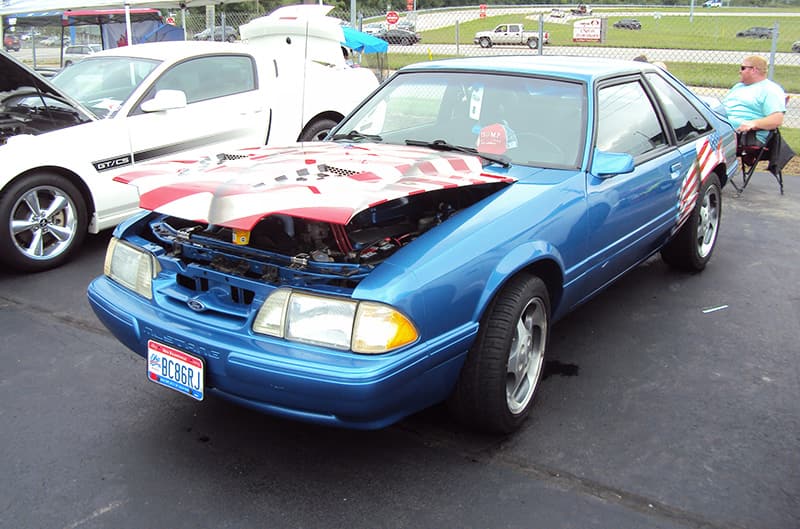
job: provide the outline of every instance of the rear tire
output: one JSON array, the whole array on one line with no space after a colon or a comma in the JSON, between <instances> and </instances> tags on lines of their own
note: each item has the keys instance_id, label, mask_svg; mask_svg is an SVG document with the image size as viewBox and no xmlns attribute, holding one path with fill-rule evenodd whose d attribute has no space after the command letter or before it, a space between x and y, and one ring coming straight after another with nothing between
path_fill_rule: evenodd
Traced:
<instances>
[{"instance_id":1,"label":"rear tire","mask_svg":"<svg viewBox=\"0 0 800 529\"><path fill-rule=\"evenodd\" d=\"M451 410L460 421L482 430L498 433L511 433L519 428L528 415L543 369L543 361L547 344L550 315L550 302L547 287L539 277L521 273L510 280L491 303L481 321L478 335L468 354L455 388L448 402Z\"/></svg>"},{"instance_id":2,"label":"rear tire","mask_svg":"<svg viewBox=\"0 0 800 529\"><path fill-rule=\"evenodd\" d=\"M675 237L661 250L662 259L671 266L678 269L691 272L698 272L703 270L710 259L717 239L721 217L722 198L718 176L712 172L701 187L694 211Z\"/></svg>"},{"instance_id":3,"label":"rear tire","mask_svg":"<svg viewBox=\"0 0 800 529\"><path fill-rule=\"evenodd\" d=\"M22 178L11 184L0 196L0 259L11 268L25 272L37 272L60 266L73 256L84 240L87 230L87 211L82 195L70 181L60 175L42 172Z\"/></svg>"},{"instance_id":4,"label":"rear tire","mask_svg":"<svg viewBox=\"0 0 800 529\"><path fill-rule=\"evenodd\" d=\"M299 141L323 141L327 134L339 123L330 119L319 119L309 124L299 137Z\"/></svg>"},{"instance_id":5,"label":"rear tire","mask_svg":"<svg viewBox=\"0 0 800 529\"><path fill-rule=\"evenodd\" d=\"M532 49L536 49L538 46L538 39L534 38L530 38L527 42L528 47Z\"/></svg>"}]
</instances>

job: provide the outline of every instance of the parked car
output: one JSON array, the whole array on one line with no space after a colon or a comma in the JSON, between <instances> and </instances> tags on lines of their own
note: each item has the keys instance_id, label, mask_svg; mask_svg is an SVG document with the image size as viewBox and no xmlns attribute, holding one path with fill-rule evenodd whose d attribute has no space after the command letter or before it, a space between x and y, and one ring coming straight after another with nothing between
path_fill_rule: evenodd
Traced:
<instances>
[{"instance_id":1,"label":"parked car","mask_svg":"<svg viewBox=\"0 0 800 529\"><path fill-rule=\"evenodd\" d=\"M564 18L566 17L566 13L563 9L559 8L553 8L550 13L549 16L552 18Z\"/></svg>"},{"instance_id":2,"label":"parked car","mask_svg":"<svg viewBox=\"0 0 800 529\"><path fill-rule=\"evenodd\" d=\"M90 282L88 297L95 314L125 345L146 359L147 379L198 400L214 394L260 411L289 418L352 428L380 428L445 399L458 418L484 430L510 432L520 427L535 400L552 324L657 252L669 265L693 272L701 271L711 259L719 231L723 186L737 170L735 134L730 125L672 76L652 64L591 58L544 56L491 56L428 62L401 68L334 130L328 141L225 153L214 160L152 165L116 178L138 189L146 211L118 226L108 248L103 275Z\"/></svg>"},{"instance_id":3,"label":"parked car","mask_svg":"<svg viewBox=\"0 0 800 529\"><path fill-rule=\"evenodd\" d=\"M361 31L368 34L378 36L378 34L385 32L389 28L385 23L369 23L363 25Z\"/></svg>"},{"instance_id":4,"label":"parked car","mask_svg":"<svg viewBox=\"0 0 800 529\"><path fill-rule=\"evenodd\" d=\"M92 54L102 51L102 45L98 44L85 44L81 45L74 45L68 46L64 49L63 60L64 67L67 67L87 57Z\"/></svg>"},{"instance_id":5,"label":"parked car","mask_svg":"<svg viewBox=\"0 0 800 529\"><path fill-rule=\"evenodd\" d=\"M414 23L410 21L404 20L400 20L395 26L396 30L397 29L413 32L416 32L416 27Z\"/></svg>"},{"instance_id":6,"label":"parked car","mask_svg":"<svg viewBox=\"0 0 800 529\"><path fill-rule=\"evenodd\" d=\"M18 35L11 33L4 33L3 38L3 46L6 51L19 51L21 47L21 43L20 38Z\"/></svg>"},{"instance_id":7,"label":"parked car","mask_svg":"<svg viewBox=\"0 0 800 529\"><path fill-rule=\"evenodd\" d=\"M633 19L622 19L612 25L615 28L621 29L636 30L640 30L642 26L639 20Z\"/></svg>"},{"instance_id":8,"label":"parked car","mask_svg":"<svg viewBox=\"0 0 800 529\"><path fill-rule=\"evenodd\" d=\"M792 44L791 51L794 52L800 53L800 40L798 41L796 41Z\"/></svg>"},{"instance_id":9,"label":"parked car","mask_svg":"<svg viewBox=\"0 0 800 529\"><path fill-rule=\"evenodd\" d=\"M705 8L718 8L722 7L722 1L720 0L706 0L703 4L704 9Z\"/></svg>"},{"instance_id":10,"label":"parked car","mask_svg":"<svg viewBox=\"0 0 800 529\"><path fill-rule=\"evenodd\" d=\"M772 38L773 29L769 27L751 27L747 29L740 31L736 33L736 37L741 38L749 38L768 39Z\"/></svg>"},{"instance_id":11,"label":"parked car","mask_svg":"<svg viewBox=\"0 0 800 529\"><path fill-rule=\"evenodd\" d=\"M39 40L39 44L43 46L58 46L62 41L60 37L54 36L47 36Z\"/></svg>"},{"instance_id":12,"label":"parked car","mask_svg":"<svg viewBox=\"0 0 800 529\"><path fill-rule=\"evenodd\" d=\"M476 32L473 38L473 43L479 45L483 48L489 48L495 45L526 45L531 48L537 48L539 45L539 30L525 30L523 24L512 23L498 24L493 30ZM549 43L549 32L543 31L542 35L543 43Z\"/></svg>"},{"instance_id":13,"label":"parked car","mask_svg":"<svg viewBox=\"0 0 800 529\"><path fill-rule=\"evenodd\" d=\"M178 41L136 45L97 52L63 70L48 82L4 52L0 57L0 93L7 99L0 103L0 264L23 271L36 271L58 266L74 254L87 233L109 228L137 211L139 197L133 189L113 181L115 175L149 160L191 157L233 148L316 139L324 135L367 94L379 84L369 69L342 68L334 69L314 61L305 62L276 51L238 44ZM340 45L331 41L337 52Z\"/></svg>"},{"instance_id":14,"label":"parked car","mask_svg":"<svg viewBox=\"0 0 800 529\"><path fill-rule=\"evenodd\" d=\"M577 5L577 7L571 9L571 14L581 16L592 15L593 10L590 6L581 3Z\"/></svg>"},{"instance_id":15,"label":"parked car","mask_svg":"<svg viewBox=\"0 0 800 529\"><path fill-rule=\"evenodd\" d=\"M384 40L391 44L408 45L414 45L422 40L421 34L396 28L394 29L389 29L374 35Z\"/></svg>"},{"instance_id":16,"label":"parked car","mask_svg":"<svg viewBox=\"0 0 800 529\"><path fill-rule=\"evenodd\" d=\"M233 42L239 39L239 35L236 29L231 26L217 26L213 28L208 28L194 35L192 39L204 41L212 40L212 32L213 34L213 40L218 41L222 41Z\"/></svg>"}]
</instances>

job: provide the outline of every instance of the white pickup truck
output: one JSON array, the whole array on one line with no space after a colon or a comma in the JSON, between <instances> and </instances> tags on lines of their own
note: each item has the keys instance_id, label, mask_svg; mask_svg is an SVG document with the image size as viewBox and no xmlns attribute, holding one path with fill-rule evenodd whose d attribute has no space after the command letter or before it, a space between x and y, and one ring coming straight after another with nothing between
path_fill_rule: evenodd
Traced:
<instances>
[{"instance_id":1,"label":"white pickup truck","mask_svg":"<svg viewBox=\"0 0 800 529\"><path fill-rule=\"evenodd\" d=\"M531 48L537 48L539 40L539 31L525 31L522 24L501 24L491 31L485 31L476 33L473 40L475 44L479 44L482 48L489 48L495 45L527 45ZM543 44L549 43L549 33L545 31L543 34Z\"/></svg>"}]
</instances>

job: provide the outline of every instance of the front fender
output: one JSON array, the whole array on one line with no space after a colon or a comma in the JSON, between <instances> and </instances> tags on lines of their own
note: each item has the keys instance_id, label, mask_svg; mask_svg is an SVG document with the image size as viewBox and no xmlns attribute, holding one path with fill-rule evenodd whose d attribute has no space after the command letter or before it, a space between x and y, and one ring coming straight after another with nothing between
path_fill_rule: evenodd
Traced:
<instances>
[{"instance_id":1,"label":"front fender","mask_svg":"<svg viewBox=\"0 0 800 529\"><path fill-rule=\"evenodd\" d=\"M545 241L531 241L515 248L499 261L489 276L483 292L476 306L475 321L479 321L489 304L509 279L537 262L548 260L555 262L559 269L563 279L564 273L564 265L562 256L556 247Z\"/></svg>"}]
</instances>

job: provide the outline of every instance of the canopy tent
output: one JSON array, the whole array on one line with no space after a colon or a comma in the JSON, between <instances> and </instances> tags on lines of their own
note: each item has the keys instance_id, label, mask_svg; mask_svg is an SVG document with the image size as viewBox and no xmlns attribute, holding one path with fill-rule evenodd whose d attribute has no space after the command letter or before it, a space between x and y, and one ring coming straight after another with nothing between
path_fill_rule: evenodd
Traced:
<instances>
[{"instance_id":1,"label":"canopy tent","mask_svg":"<svg viewBox=\"0 0 800 529\"><path fill-rule=\"evenodd\" d=\"M76 1L68 0L0 0L0 16L18 15L28 13L88 9L136 7L147 7L157 9L176 9L221 4L221 0L157 0L153 1L141 0L80 0Z\"/></svg>"},{"instance_id":2,"label":"canopy tent","mask_svg":"<svg viewBox=\"0 0 800 529\"><path fill-rule=\"evenodd\" d=\"M157 0L153 1L141 0L18 0L0 0L0 17L6 16L10 18L31 13L40 13L58 11L109 8L118 8L123 7L126 12L126 35L132 35L131 20L128 13L132 7L140 6L158 9L180 9L183 15L182 26L185 27L185 9L189 7L199 7L209 5L221 4L222 0ZM1 38L6 24L2 23L0 27L0 36Z\"/></svg>"},{"instance_id":3,"label":"canopy tent","mask_svg":"<svg viewBox=\"0 0 800 529\"><path fill-rule=\"evenodd\" d=\"M384 40L363 32L358 31L352 28L346 26L342 26L343 36L342 44L351 49L360 53L381 53L388 51L388 42Z\"/></svg>"},{"instance_id":4,"label":"canopy tent","mask_svg":"<svg viewBox=\"0 0 800 529\"><path fill-rule=\"evenodd\" d=\"M91 25L100 27L101 43L104 49L125 45L130 41L134 43L153 42L165 40L184 40L184 33L182 28L178 28L164 23L161 12L157 9L145 8L132 8L126 11L122 9L100 9L65 11L61 17L62 31L64 27ZM129 39L127 27L129 22L132 38Z\"/></svg>"}]
</instances>

